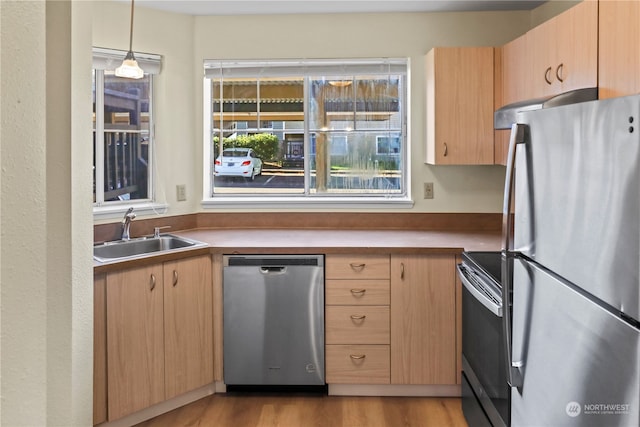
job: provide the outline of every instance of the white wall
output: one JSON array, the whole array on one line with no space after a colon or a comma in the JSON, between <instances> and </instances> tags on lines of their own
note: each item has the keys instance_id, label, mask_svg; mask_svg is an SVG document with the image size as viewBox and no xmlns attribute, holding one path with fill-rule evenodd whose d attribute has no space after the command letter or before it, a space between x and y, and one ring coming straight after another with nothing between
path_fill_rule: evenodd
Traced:
<instances>
[{"instance_id":1,"label":"white wall","mask_svg":"<svg viewBox=\"0 0 640 427\"><path fill-rule=\"evenodd\" d=\"M87 91L91 84L89 31L83 10L89 3L29 1L4 2L0 3L1 83L1 201L0 230L2 235L0 251L1 326L1 382L0 425L5 426L89 426L92 418L92 264L90 253L92 242L91 185L91 150L86 141L91 139L91 98Z\"/></svg>"},{"instance_id":2,"label":"white wall","mask_svg":"<svg viewBox=\"0 0 640 427\"><path fill-rule=\"evenodd\" d=\"M201 68L203 59L321 58L360 57L409 57L411 61L411 94L411 177L412 195L415 202L412 212L497 212L501 211L504 166L470 166L458 167L425 165L425 80L424 55L434 46L489 46L500 45L523 33L529 28L530 12L486 12L481 13L410 13L342 15L296 15L196 17L194 34L195 78L201 80ZM422 182L434 181L434 200L422 199ZM196 128L201 128L202 120L199 109L202 104L202 93L197 93L194 108L198 119Z\"/></svg>"},{"instance_id":3,"label":"white wall","mask_svg":"<svg viewBox=\"0 0 640 427\"><path fill-rule=\"evenodd\" d=\"M163 56L161 73L156 79L154 106L156 123L157 201L169 203L168 215L174 215L193 213L198 209L201 198L201 177L196 172L201 161L197 155L201 139L201 131L195 129L193 95L202 84L194 78L193 59L193 17L181 14L168 13L142 7L136 3L134 15L133 51L158 54ZM92 46L128 50L129 44L130 4L110 1L95 1L92 17L88 17L92 22ZM186 184L188 201L177 202L175 186L179 184Z\"/></svg>"},{"instance_id":4,"label":"white wall","mask_svg":"<svg viewBox=\"0 0 640 427\"><path fill-rule=\"evenodd\" d=\"M424 54L434 46L473 45L501 45L530 29L531 12L437 13L362 14L354 15L294 15L195 17L153 10L136 5L133 49L163 55L164 66L157 85L157 162L160 173L158 199L169 204L169 215L201 211L202 178L202 64L204 59L264 58L381 57L409 56L411 60L411 142L412 194L416 203L411 212L499 212L501 208L504 168L500 166L432 166L424 164L425 116ZM117 2L95 2L93 22L93 45L127 50L129 5ZM422 200L422 182L435 182L435 199ZM177 184L187 184L188 201L176 202L175 188Z\"/></svg>"}]
</instances>

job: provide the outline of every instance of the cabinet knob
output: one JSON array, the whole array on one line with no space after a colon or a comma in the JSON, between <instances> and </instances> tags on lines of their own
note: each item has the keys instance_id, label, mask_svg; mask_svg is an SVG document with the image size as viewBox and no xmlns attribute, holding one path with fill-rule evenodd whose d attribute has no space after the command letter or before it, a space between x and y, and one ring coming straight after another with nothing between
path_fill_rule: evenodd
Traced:
<instances>
[{"instance_id":1,"label":"cabinet knob","mask_svg":"<svg viewBox=\"0 0 640 427\"><path fill-rule=\"evenodd\" d=\"M556 78L559 80L557 81L563 82L564 80L562 75L563 73L563 63L560 63L556 69Z\"/></svg>"},{"instance_id":2,"label":"cabinet knob","mask_svg":"<svg viewBox=\"0 0 640 427\"><path fill-rule=\"evenodd\" d=\"M547 84L551 85L552 84L551 77L552 67L548 67L545 72L544 78Z\"/></svg>"}]
</instances>

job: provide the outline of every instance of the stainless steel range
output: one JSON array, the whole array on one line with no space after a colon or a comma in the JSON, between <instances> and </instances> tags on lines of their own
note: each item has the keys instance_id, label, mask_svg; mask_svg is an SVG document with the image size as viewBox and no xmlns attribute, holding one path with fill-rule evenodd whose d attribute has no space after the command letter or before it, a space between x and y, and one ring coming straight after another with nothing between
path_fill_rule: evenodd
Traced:
<instances>
[{"instance_id":1,"label":"stainless steel range","mask_svg":"<svg viewBox=\"0 0 640 427\"><path fill-rule=\"evenodd\" d=\"M503 323L501 276L501 252L465 252L462 256L462 262L458 267L458 272L463 284L462 302L463 308L462 346L463 360L462 385L462 405L465 416L470 426L491 426L496 427L508 425L510 389L506 379L505 347Z\"/></svg>"}]
</instances>

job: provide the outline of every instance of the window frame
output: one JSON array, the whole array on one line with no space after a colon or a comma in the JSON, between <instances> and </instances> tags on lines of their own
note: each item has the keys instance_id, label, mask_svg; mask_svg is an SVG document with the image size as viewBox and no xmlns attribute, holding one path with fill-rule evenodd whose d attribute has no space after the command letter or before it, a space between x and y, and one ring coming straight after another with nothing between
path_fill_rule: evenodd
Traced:
<instances>
[{"instance_id":1,"label":"window frame","mask_svg":"<svg viewBox=\"0 0 640 427\"><path fill-rule=\"evenodd\" d=\"M203 189L201 205L205 208L224 207L234 207L243 208L251 206L282 208L321 207L325 208L400 207L410 208L415 204L411 198L411 173L410 154L411 150L409 126L410 114L410 58L368 58L364 59L300 60L204 60L203 95ZM304 156L305 179L304 192L293 194L280 193L272 194L248 193L240 194L214 194L213 164L214 160L214 150L211 138L217 126L213 122L213 80L211 76L219 72L221 77L227 65L248 73L254 67L274 65L291 69L290 75L296 77L304 77L304 128L301 133L304 137L304 148L306 153L310 152L312 130L309 118L309 98L308 83L310 78L320 76L317 71L305 72L305 66L321 64L329 68L335 74L337 64L345 64L352 65L354 70L365 69L373 64L380 66L388 62L399 63L404 67L401 73L389 72L390 75L400 74L402 81L400 128L390 132L399 132L404 143L400 154L402 175L399 194L373 194L364 192L346 195L338 195L330 193L311 194L305 190L310 189L309 176L309 155ZM355 75L370 75L365 71L354 71ZM377 131L365 129L366 133L373 135ZM220 68L211 74L211 68ZM274 77L267 72L264 77ZM337 129L336 133L347 133ZM250 75L251 79L257 75Z\"/></svg>"},{"instance_id":2,"label":"window frame","mask_svg":"<svg viewBox=\"0 0 640 427\"><path fill-rule=\"evenodd\" d=\"M114 71L128 52L119 50L95 47L92 49L93 55L93 61L92 70L94 74L95 86L95 139L94 143L95 163L95 179L96 189L94 195L96 200L92 203L94 219L104 219L117 217L125 212L130 207L134 207L139 214L165 213L167 209L167 203L157 203L156 198L157 166L155 152L155 91L156 77L161 67L161 55L135 52L136 58L145 72L145 77L149 78L148 156L147 181L147 197L143 199L108 201L104 201L104 179L105 161L104 154L105 132L104 101L105 85L105 71Z\"/></svg>"}]
</instances>

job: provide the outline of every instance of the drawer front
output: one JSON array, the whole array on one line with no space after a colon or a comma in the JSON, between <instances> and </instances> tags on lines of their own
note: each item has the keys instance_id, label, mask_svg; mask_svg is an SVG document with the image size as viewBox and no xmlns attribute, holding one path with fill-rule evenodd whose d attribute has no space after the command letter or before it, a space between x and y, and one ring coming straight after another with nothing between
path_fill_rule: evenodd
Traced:
<instances>
[{"instance_id":1,"label":"drawer front","mask_svg":"<svg viewBox=\"0 0 640 427\"><path fill-rule=\"evenodd\" d=\"M337 280L326 280L325 285L325 303L328 305L390 305L390 280L384 280L375 279L365 280Z\"/></svg>"},{"instance_id":2,"label":"drawer front","mask_svg":"<svg viewBox=\"0 0 640 427\"><path fill-rule=\"evenodd\" d=\"M361 384L390 384L390 346L386 345L326 345L326 383Z\"/></svg>"},{"instance_id":3,"label":"drawer front","mask_svg":"<svg viewBox=\"0 0 640 427\"><path fill-rule=\"evenodd\" d=\"M333 254L325 256L325 279L390 279L390 255L385 255L358 256L356 255L334 255Z\"/></svg>"},{"instance_id":4,"label":"drawer front","mask_svg":"<svg viewBox=\"0 0 640 427\"><path fill-rule=\"evenodd\" d=\"M390 310L388 306L327 306L325 310L326 344L390 344Z\"/></svg>"}]
</instances>

